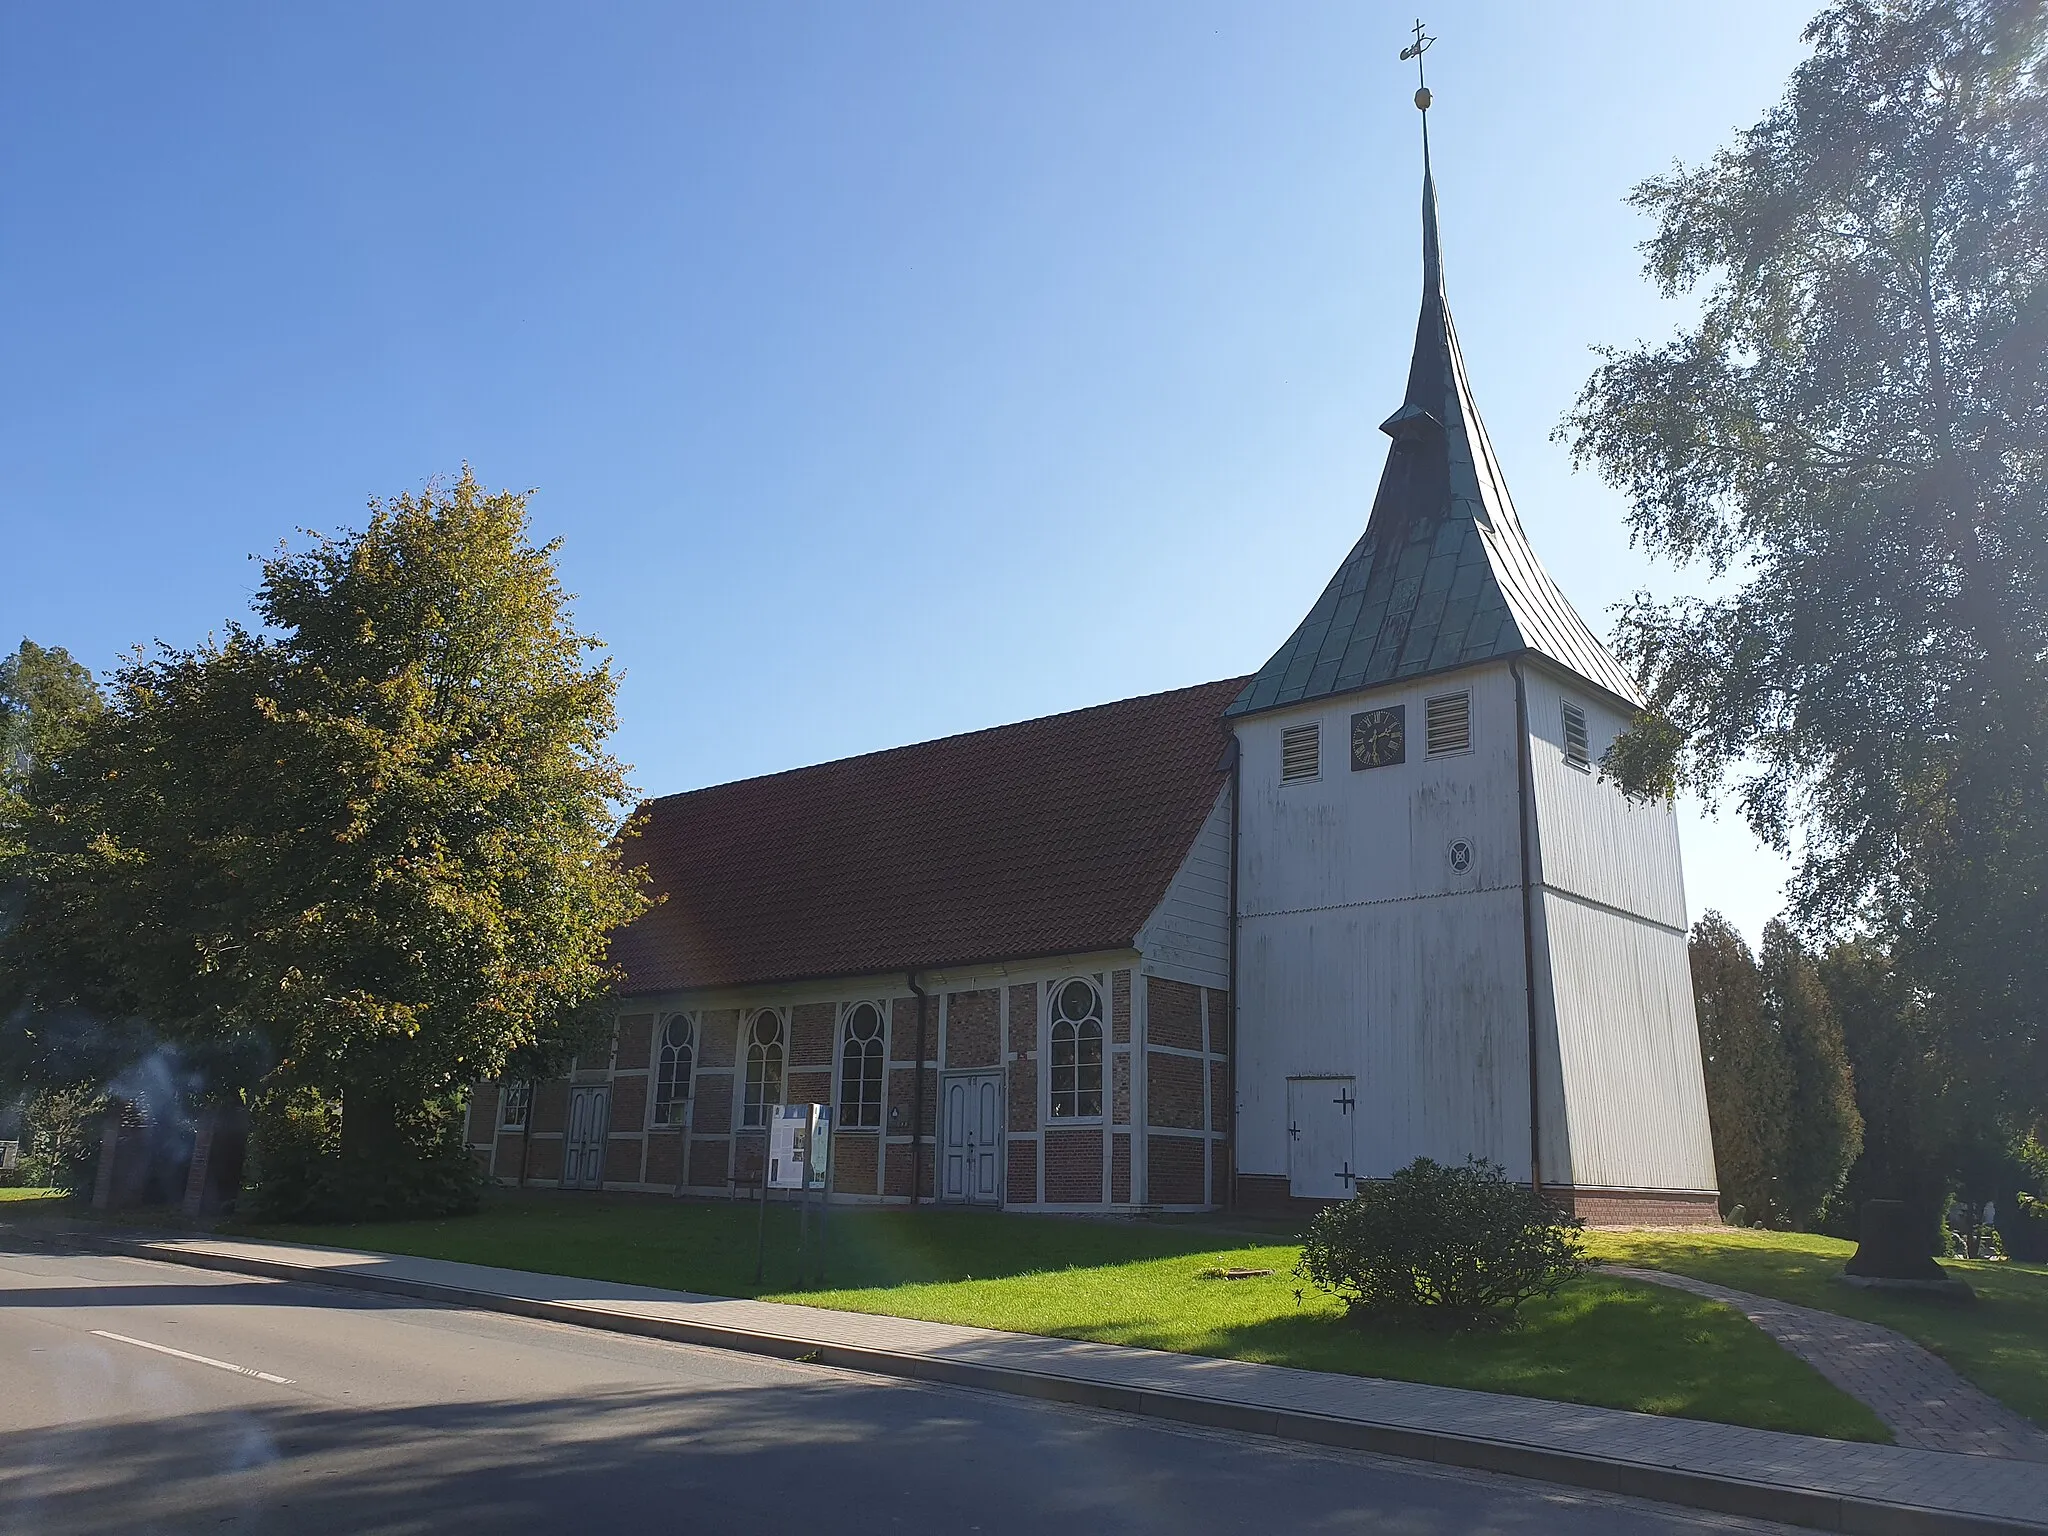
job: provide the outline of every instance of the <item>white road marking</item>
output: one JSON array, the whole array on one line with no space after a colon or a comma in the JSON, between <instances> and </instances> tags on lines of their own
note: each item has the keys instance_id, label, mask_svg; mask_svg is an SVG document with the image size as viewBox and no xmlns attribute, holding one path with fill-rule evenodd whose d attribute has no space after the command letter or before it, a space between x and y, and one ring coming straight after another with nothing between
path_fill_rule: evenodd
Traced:
<instances>
[{"instance_id":1,"label":"white road marking","mask_svg":"<svg viewBox=\"0 0 2048 1536\"><path fill-rule=\"evenodd\" d=\"M170 1356L279 1385L294 1385L294 1380L265 1372L191 1353L164 1345L138 1339L107 1331L94 1329L89 1331L96 1336L125 1343Z\"/></svg>"}]
</instances>

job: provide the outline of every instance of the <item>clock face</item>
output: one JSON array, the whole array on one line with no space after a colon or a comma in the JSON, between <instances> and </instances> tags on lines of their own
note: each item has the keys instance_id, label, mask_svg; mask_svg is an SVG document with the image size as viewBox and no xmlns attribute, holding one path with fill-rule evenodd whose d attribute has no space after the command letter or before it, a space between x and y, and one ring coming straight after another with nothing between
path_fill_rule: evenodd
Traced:
<instances>
[{"instance_id":1,"label":"clock face","mask_svg":"<svg viewBox=\"0 0 2048 1536\"><path fill-rule=\"evenodd\" d=\"M1395 706L1357 713L1351 717L1351 756L1353 771L1400 764L1405 761L1405 705Z\"/></svg>"}]
</instances>

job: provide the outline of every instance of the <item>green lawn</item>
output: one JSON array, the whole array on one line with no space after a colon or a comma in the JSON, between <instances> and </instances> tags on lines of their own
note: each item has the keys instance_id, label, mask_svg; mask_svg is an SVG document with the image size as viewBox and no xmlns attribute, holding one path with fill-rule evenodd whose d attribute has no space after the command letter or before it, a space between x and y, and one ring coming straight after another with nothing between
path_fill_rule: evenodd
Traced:
<instances>
[{"instance_id":1,"label":"green lawn","mask_svg":"<svg viewBox=\"0 0 2048 1536\"><path fill-rule=\"evenodd\" d=\"M32 1187L10 1187L0 1186L0 1203L15 1202L31 1202L46 1203L52 1206L66 1198L62 1190Z\"/></svg>"},{"instance_id":2,"label":"green lawn","mask_svg":"<svg viewBox=\"0 0 2048 1536\"><path fill-rule=\"evenodd\" d=\"M1949 1362L1960 1373L2017 1410L2048 1427L2048 1267L2007 1263L1952 1262L1946 1266L1978 1291L1973 1305L1850 1288L1833 1280L1855 1245L1811 1234L1742 1231L1703 1233L1588 1233L1588 1252L1601 1259L1678 1273L1883 1324L1913 1338Z\"/></svg>"},{"instance_id":3,"label":"green lawn","mask_svg":"<svg viewBox=\"0 0 2048 1536\"><path fill-rule=\"evenodd\" d=\"M1525 1310L1523 1327L1504 1335L1451 1337L1359 1328L1334 1303L1291 1275L1294 1244L1210 1224L1109 1222L954 1211L842 1211L834 1214L829 1286L797 1284L795 1214L773 1209L765 1284L754 1285L756 1207L529 1192L495 1196L482 1215L433 1222L251 1229L252 1234L738 1296L747 1296L1509 1393L1861 1440L1890 1438L1876 1418L1728 1309L1667 1288L1592 1276ZM1205 1269L1235 1267L1274 1269L1272 1276L1234 1281L1204 1278Z\"/></svg>"}]
</instances>

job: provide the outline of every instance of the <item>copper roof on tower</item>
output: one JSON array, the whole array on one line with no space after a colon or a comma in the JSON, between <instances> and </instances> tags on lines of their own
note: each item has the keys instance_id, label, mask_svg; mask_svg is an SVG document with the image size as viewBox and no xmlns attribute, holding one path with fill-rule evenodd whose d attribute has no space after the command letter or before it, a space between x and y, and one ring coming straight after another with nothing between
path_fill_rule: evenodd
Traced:
<instances>
[{"instance_id":1,"label":"copper roof on tower","mask_svg":"<svg viewBox=\"0 0 2048 1536\"><path fill-rule=\"evenodd\" d=\"M1425 147L1423 195L1423 295L1406 397L1382 428L1393 440L1365 532L1296 630L1232 702L1226 714L1239 715L1374 687L1491 659L1535 652L1631 705L1643 702L1633 680L1586 625L1542 566L1526 538L1474 401L1444 293L1434 186Z\"/></svg>"}]
</instances>

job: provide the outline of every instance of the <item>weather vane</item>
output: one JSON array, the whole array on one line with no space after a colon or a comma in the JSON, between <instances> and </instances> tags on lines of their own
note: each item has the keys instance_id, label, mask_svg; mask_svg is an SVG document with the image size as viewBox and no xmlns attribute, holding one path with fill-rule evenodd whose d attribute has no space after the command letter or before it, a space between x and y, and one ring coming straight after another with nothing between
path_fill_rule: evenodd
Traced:
<instances>
[{"instance_id":1,"label":"weather vane","mask_svg":"<svg viewBox=\"0 0 2048 1536\"><path fill-rule=\"evenodd\" d=\"M1410 46L1403 48L1399 56L1402 61L1413 59L1418 65L1418 88L1415 94L1415 103L1420 110L1426 112L1431 104L1431 96L1424 80L1422 56L1437 39L1425 34L1423 22L1418 17L1413 26L1415 41Z\"/></svg>"}]
</instances>

